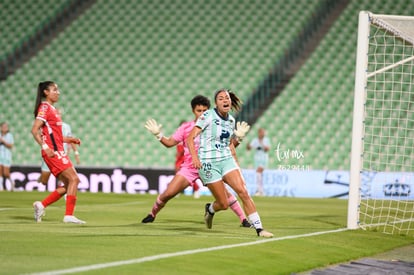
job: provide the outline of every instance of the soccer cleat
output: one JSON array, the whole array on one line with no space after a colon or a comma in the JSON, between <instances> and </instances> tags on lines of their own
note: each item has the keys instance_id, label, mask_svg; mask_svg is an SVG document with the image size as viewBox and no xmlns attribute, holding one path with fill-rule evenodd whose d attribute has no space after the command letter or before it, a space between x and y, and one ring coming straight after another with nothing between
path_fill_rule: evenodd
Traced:
<instances>
[{"instance_id":1,"label":"soccer cleat","mask_svg":"<svg viewBox=\"0 0 414 275\"><path fill-rule=\"evenodd\" d=\"M152 223L155 219L155 217L150 214L148 214L142 221L142 223Z\"/></svg>"},{"instance_id":2,"label":"soccer cleat","mask_svg":"<svg viewBox=\"0 0 414 275\"><path fill-rule=\"evenodd\" d=\"M34 218L36 222L40 222L42 221L42 217L45 216L45 208L40 201L37 201L33 203L34 213Z\"/></svg>"},{"instance_id":3,"label":"soccer cleat","mask_svg":"<svg viewBox=\"0 0 414 275\"><path fill-rule=\"evenodd\" d=\"M247 228L251 228L252 226L248 220L247 219L243 219L243 220L240 226L243 227Z\"/></svg>"},{"instance_id":4,"label":"soccer cleat","mask_svg":"<svg viewBox=\"0 0 414 275\"><path fill-rule=\"evenodd\" d=\"M205 223L208 229L211 229L212 227L212 223L214 215L209 212L209 208L211 204L209 203L208 202L205 206L205 213L204 217Z\"/></svg>"},{"instance_id":5,"label":"soccer cleat","mask_svg":"<svg viewBox=\"0 0 414 275\"><path fill-rule=\"evenodd\" d=\"M274 235L271 233L262 229L257 229L257 233L259 237L270 238L272 238Z\"/></svg>"},{"instance_id":6,"label":"soccer cleat","mask_svg":"<svg viewBox=\"0 0 414 275\"><path fill-rule=\"evenodd\" d=\"M87 223L86 222L79 219L72 215L65 215L63 221L65 223L83 224Z\"/></svg>"}]
</instances>

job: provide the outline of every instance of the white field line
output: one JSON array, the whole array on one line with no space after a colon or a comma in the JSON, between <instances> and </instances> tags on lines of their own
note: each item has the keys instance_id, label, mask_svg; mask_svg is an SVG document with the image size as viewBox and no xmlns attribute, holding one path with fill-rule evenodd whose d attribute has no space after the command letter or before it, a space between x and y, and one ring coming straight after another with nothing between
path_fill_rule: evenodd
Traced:
<instances>
[{"instance_id":1,"label":"white field line","mask_svg":"<svg viewBox=\"0 0 414 275\"><path fill-rule=\"evenodd\" d=\"M349 229L346 228L340 228L340 229L325 231L296 235L287 236L276 238L263 239L256 241L251 242L228 245L218 246L214 247L189 250L178 252L162 254L127 260L111 262L77 267L66 269L49 271L37 273L32 273L27 275L53 275L74 273L81 272L85 272L93 270L103 269L111 267L119 266L142 263L147 262L168 258L187 255L191 255L201 253L227 249L246 246L256 245L270 242L314 236L345 231Z\"/></svg>"},{"instance_id":2,"label":"white field line","mask_svg":"<svg viewBox=\"0 0 414 275\"><path fill-rule=\"evenodd\" d=\"M79 205L78 208L82 208L84 207L89 209L91 207L112 206L111 207L121 206L134 205L144 204L143 203L145 202L135 201L131 202L120 203L108 204L89 204L91 205L85 204ZM33 209L33 207L27 207L25 208L0 208L0 211L7 211L22 210ZM47 208L48 209L63 207L65 205L59 206L52 205Z\"/></svg>"}]
</instances>

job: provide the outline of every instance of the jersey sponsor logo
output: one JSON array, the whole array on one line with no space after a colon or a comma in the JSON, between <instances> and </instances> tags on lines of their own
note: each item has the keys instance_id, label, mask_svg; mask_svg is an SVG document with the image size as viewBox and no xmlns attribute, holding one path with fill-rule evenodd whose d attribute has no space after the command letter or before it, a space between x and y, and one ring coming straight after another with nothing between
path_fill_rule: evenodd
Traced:
<instances>
[{"instance_id":1,"label":"jersey sponsor logo","mask_svg":"<svg viewBox=\"0 0 414 275\"><path fill-rule=\"evenodd\" d=\"M230 132L225 129L222 129L222 131L220 137L219 137L220 139L218 143L215 143L215 145L216 149L221 150L225 149L227 145L226 141L230 136Z\"/></svg>"},{"instance_id":2,"label":"jersey sponsor logo","mask_svg":"<svg viewBox=\"0 0 414 275\"><path fill-rule=\"evenodd\" d=\"M220 139L221 141L230 137L230 132L225 129L222 129L222 134L221 132Z\"/></svg>"}]
</instances>

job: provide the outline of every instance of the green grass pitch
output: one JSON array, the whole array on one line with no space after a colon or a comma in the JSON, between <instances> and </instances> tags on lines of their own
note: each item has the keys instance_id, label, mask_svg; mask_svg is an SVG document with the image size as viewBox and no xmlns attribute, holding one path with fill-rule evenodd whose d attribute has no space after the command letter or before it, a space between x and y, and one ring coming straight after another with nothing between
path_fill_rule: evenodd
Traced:
<instances>
[{"instance_id":1,"label":"green grass pitch","mask_svg":"<svg viewBox=\"0 0 414 275\"><path fill-rule=\"evenodd\" d=\"M29 274L33 273L66 274L210 274L290 274L323 267L332 264L369 256L413 243L413 238L409 237L356 230L332 231L346 227L347 201L340 199L312 199L269 197L254 197L255 202L265 228L276 235L270 241L257 237L254 229L240 228L238 219L230 209L215 214L212 230L205 227L203 219L205 203L212 201L212 197L205 196L198 199L182 195L170 201L152 224L141 224L141 220L149 213L156 195L107 194L101 193L79 193L75 216L87 221L86 225L63 224L65 203L63 199L47 208L42 223L34 223L32 201L43 199L48 193L32 192L0 192L0 274ZM324 234L311 235L318 232L329 232Z\"/></svg>"}]
</instances>

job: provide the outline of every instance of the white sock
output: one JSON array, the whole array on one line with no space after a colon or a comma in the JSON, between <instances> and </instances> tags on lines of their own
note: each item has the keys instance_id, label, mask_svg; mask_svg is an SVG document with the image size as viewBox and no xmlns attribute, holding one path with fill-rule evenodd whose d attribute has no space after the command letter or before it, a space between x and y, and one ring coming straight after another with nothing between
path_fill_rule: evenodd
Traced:
<instances>
[{"instance_id":1,"label":"white sock","mask_svg":"<svg viewBox=\"0 0 414 275\"><path fill-rule=\"evenodd\" d=\"M257 171L256 175L257 191L262 194L263 194L263 186L262 177L262 173L258 173Z\"/></svg>"},{"instance_id":2,"label":"white sock","mask_svg":"<svg viewBox=\"0 0 414 275\"><path fill-rule=\"evenodd\" d=\"M8 178L4 178L4 190L8 190L13 191L14 185L12 184L14 184L10 177ZM7 182L9 182L9 186L8 184ZM10 187L9 189L7 188Z\"/></svg>"},{"instance_id":3,"label":"white sock","mask_svg":"<svg viewBox=\"0 0 414 275\"><path fill-rule=\"evenodd\" d=\"M214 203L211 203L209 207L209 210L210 214L214 214L215 212L213 206Z\"/></svg>"},{"instance_id":4,"label":"white sock","mask_svg":"<svg viewBox=\"0 0 414 275\"><path fill-rule=\"evenodd\" d=\"M15 182L10 178L8 178L11 184L11 191L14 191L15 187Z\"/></svg>"},{"instance_id":5,"label":"white sock","mask_svg":"<svg viewBox=\"0 0 414 275\"><path fill-rule=\"evenodd\" d=\"M253 213L249 215L248 214L248 218L251 223L255 228L256 229L261 229L263 228L260 218L259 214L256 212Z\"/></svg>"},{"instance_id":6,"label":"white sock","mask_svg":"<svg viewBox=\"0 0 414 275\"><path fill-rule=\"evenodd\" d=\"M3 185L3 181L4 181L3 177L0 177L0 191L3 191L3 187L4 189Z\"/></svg>"}]
</instances>

